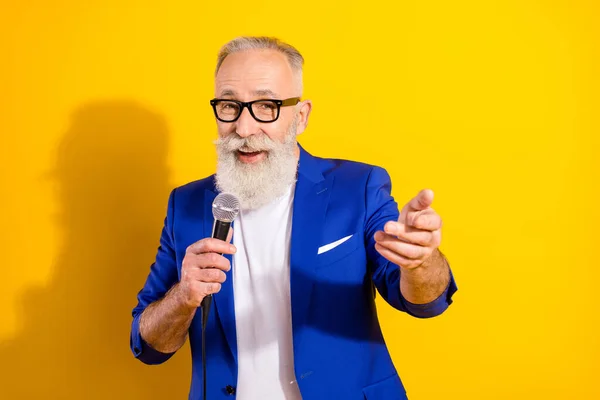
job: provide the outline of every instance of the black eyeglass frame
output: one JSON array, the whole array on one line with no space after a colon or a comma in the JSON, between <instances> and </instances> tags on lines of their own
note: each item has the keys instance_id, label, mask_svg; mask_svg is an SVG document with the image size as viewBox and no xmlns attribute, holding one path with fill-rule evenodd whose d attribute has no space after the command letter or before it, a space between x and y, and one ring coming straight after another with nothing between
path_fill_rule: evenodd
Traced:
<instances>
[{"instance_id":1,"label":"black eyeglass frame","mask_svg":"<svg viewBox=\"0 0 600 400\"><path fill-rule=\"evenodd\" d=\"M263 123L270 123L274 122L279 118L281 107L293 106L301 102L300 97L295 97L281 100L279 99L260 99L247 102L243 102L231 99L223 99L215 98L210 100L210 103L213 109L215 117L222 122L231 123L238 120L243 112L243 108L248 108L250 115L257 121ZM252 111L252 104L260 102L264 102L269 101L277 105L277 114L275 119L267 121L257 118ZM219 103L224 101L236 103L241 108L238 114L233 120L225 120L219 117L216 108Z\"/></svg>"}]
</instances>

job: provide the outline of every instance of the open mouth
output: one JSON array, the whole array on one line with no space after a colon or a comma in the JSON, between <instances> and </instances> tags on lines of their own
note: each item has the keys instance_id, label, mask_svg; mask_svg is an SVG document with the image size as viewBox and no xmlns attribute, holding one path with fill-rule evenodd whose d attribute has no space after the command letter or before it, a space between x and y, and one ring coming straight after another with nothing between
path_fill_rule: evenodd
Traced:
<instances>
[{"instance_id":1,"label":"open mouth","mask_svg":"<svg viewBox=\"0 0 600 400\"><path fill-rule=\"evenodd\" d=\"M238 149L237 152L238 159L243 162L248 163L259 161L265 157L266 155L266 151L262 150L256 151L248 151L248 149Z\"/></svg>"}]
</instances>

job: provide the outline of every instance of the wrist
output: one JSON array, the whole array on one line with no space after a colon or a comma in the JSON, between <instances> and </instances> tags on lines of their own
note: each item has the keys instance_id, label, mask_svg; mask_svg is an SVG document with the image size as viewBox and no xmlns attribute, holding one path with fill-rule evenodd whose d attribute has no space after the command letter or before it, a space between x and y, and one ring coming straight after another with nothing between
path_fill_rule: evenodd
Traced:
<instances>
[{"instance_id":1,"label":"wrist","mask_svg":"<svg viewBox=\"0 0 600 400\"><path fill-rule=\"evenodd\" d=\"M435 268L442 268L446 265L445 264L444 258L438 248L435 248L429 256L423 262L420 266L421 267L426 269Z\"/></svg>"},{"instance_id":2,"label":"wrist","mask_svg":"<svg viewBox=\"0 0 600 400\"><path fill-rule=\"evenodd\" d=\"M183 310L191 308L189 305L186 297L180 282L179 282L172 286L172 287L167 293L165 297L171 303L173 308Z\"/></svg>"},{"instance_id":3,"label":"wrist","mask_svg":"<svg viewBox=\"0 0 600 400\"><path fill-rule=\"evenodd\" d=\"M185 285L180 282L173 286L171 295L174 305L181 313L186 315L191 314L193 315L201 304L203 297L199 300L193 296L191 296Z\"/></svg>"},{"instance_id":4,"label":"wrist","mask_svg":"<svg viewBox=\"0 0 600 400\"><path fill-rule=\"evenodd\" d=\"M447 266L445 259L441 252L436 247L428 257L423 260L423 262L415 267L408 268L400 267L402 273L406 279L411 280L420 280L424 277L444 270Z\"/></svg>"}]
</instances>

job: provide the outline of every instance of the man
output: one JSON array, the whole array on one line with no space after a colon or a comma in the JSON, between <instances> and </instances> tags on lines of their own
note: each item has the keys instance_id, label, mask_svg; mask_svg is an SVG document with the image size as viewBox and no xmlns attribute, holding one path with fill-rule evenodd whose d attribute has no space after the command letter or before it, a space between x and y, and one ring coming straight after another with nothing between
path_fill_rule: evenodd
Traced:
<instances>
[{"instance_id":1,"label":"man","mask_svg":"<svg viewBox=\"0 0 600 400\"><path fill-rule=\"evenodd\" d=\"M312 106L310 100L301 100L303 58L295 48L272 38L240 37L225 45L219 54L215 78L215 98L211 102L218 125L218 163L215 175L177 188L171 193L157 256L134 310L130 345L135 356L147 364L163 363L182 346L189 335L194 365L189 399L202 399L201 313L197 310L205 296L213 294L215 308L210 312L206 328L207 399L217 399L235 395L240 400L299 399L407 399L405 391L388 352L377 319L374 300L376 292L397 309L421 318L437 316L447 308L456 289L448 264L438 248L441 238L441 219L431 207L433 192L424 189L400 211L390 194L390 176L381 168L351 161L322 159L311 156L297 142L295 137L306 129ZM218 192L235 193L243 206L227 242L210 238L213 224L211 205Z\"/></svg>"}]
</instances>

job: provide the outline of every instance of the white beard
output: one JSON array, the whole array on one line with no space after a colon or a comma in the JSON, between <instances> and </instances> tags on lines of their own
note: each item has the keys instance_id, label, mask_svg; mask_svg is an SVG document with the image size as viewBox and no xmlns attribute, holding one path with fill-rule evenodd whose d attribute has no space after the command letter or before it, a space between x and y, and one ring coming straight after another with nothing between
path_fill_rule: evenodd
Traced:
<instances>
[{"instance_id":1,"label":"white beard","mask_svg":"<svg viewBox=\"0 0 600 400\"><path fill-rule=\"evenodd\" d=\"M237 196L243 209L255 209L268 204L285 193L296 180L298 161L295 151L297 147L296 136L296 118L294 118L282 143L271 140L267 135L251 135L244 139L234 133L215 141L217 149L217 162L216 181L217 189L221 192L227 192ZM267 155L263 160L253 164L246 164L239 161L236 154L239 148L249 151L267 151Z\"/></svg>"}]
</instances>

